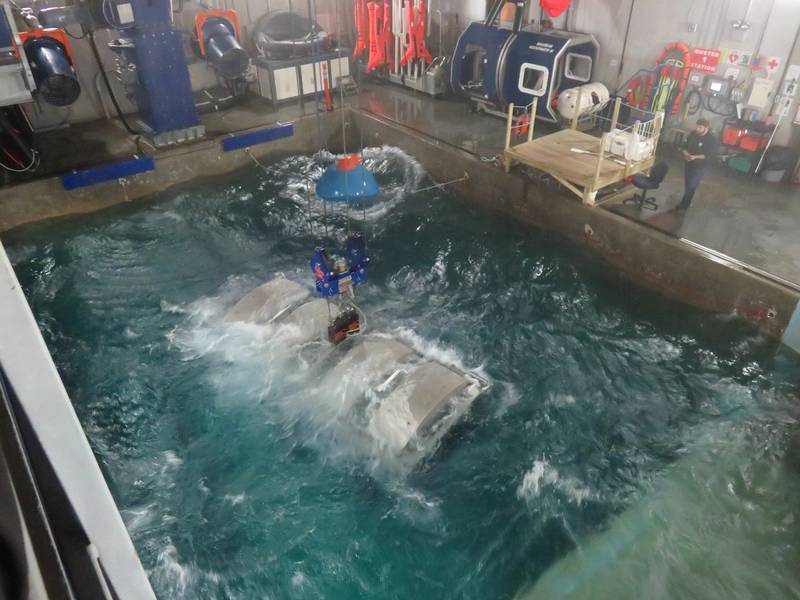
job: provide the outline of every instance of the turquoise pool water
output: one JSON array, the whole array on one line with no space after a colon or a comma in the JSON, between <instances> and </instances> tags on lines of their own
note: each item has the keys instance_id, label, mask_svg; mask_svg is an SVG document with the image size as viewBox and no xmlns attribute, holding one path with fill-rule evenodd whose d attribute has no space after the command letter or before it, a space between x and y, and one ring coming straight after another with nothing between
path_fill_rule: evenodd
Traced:
<instances>
[{"instance_id":1,"label":"turquoise pool water","mask_svg":"<svg viewBox=\"0 0 800 600\"><path fill-rule=\"evenodd\" d=\"M382 201L363 214L329 213L306 194L307 181L319 177L326 158L302 157L165 192L150 202L17 231L4 242L156 592L162 598L667 598L798 597L798 474L784 457L796 418L798 364L728 318L696 312L619 283L575 249L545 234L469 206L447 191L409 192L429 183L419 165L394 148L367 153L384 191ZM483 373L493 384L431 454L411 471L398 468L353 426L353 415L337 408L335 392L320 389L306 360L285 348L275 328L224 324L224 313L243 293L280 273L308 282L307 261L315 244L341 245L348 228L365 228L374 267L360 300L372 330L394 335L439 360Z\"/></svg>"}]
</instances>

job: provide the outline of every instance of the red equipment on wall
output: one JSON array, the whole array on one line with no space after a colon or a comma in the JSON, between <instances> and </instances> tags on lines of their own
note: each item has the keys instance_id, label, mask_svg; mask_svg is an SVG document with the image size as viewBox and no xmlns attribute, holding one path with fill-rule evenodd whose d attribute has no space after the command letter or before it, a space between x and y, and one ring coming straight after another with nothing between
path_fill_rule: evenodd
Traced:
<instances>
[{"instance_id":1,"label":"red equipment on wall","mask_svg":"<svg viewBox=\"0 0 800 600\"><path fill-rule=\"evenodd\" d=\"M353 59L358 58L369 46L369 38L370 20L366 0L355 0L354 9L357 40L353 55Z\"/></svg>"},{"instance_id":2,"label":"red equipment on wall","mask_svg":"<svg viewBox=\"0 0 800 600\"><path fill-rule=\"evenodd\" d=\"M68 37L65 31L59 28L39 28L32 30L19 32L20 41L23 45L27 39L39 37L44 37L51 38L59 42L64 48L66 55L74 66L74 59L70 42ZM15 47L14 51L19 57L19 49Z\"/></svg>"},{"instance_id":3,"label":"red equipment on wall","mask_svg":"<svg viewBox=\"0 0 800 600\"><path fill-rule=\"evenodd\" d=\"M37 94L49 104L57 106L67 106L75 102L81 93L81 89L75 69L71 46L65 31L58 28L38 28L31 31L19 32L20 47L13 50L19 56L24 55L29 63L36 87Z\"/></svg>"},{"instance_id":4,"label":"red equipment on wall","mask_svg":"<svg viewBox=\"0 0 800 600\"><path fill-rule=\"evenodd\" d=\"M354 0L354 15L357 38L353 58L360 58L368 48L367 72L371 73L377 69L386 67L391 71L395 71L396 51L392 20L394 11L403 5L405 8L405 46L400 45L399 68L419 60L428 65L433 62L433 58L426 45L426 34L428 14L425 0L406 0L402 3L391 0Z\"/></svg>"},{"instance_id":5,"label":"red equipment on wall","mask_svg":"<svg viewBox=\"0 0 800 600\"><path fill-rule=\"evenodd\" d=\"M634 77L629 83L626 102L643 110L657 111L664 110L667 114L678 115L683 100L691 68L691 53L689 47L681 42L673 42L664 47L657 60L654 69L647 74ZM670 106L670 97L673 99Z\"/></svg>"},{"instance_id":6,"label":"red equipment on wall","mask_svg":"<svg viewBox=\"0 0 800 600\"><path fill-rule=\"evenodd\" d=\"M392 26L392 11L391 0L384 0L383 5L383 23L381 32L381 36L383 47L385 63L390 69L394 68L394 60Z\"/></svg>"},{"instance_id":7,"label":"red equipment on wall","mask_svg":"<svg viewBox=\"0 0 800 600\"><path fill-rule=\"evenodd\" d=\"M369 53L369 58L367 68L367 72L371 72L385 64L384 47L384 43L380 36L381 25L382 23L383 9L382 5L375 2L370 2L367 6L369 14L370 28Z\"/></svg>"},{"instance_id":8,"label":"red equipment on wall","mask_svg":"<svg viewBox=\"0 0 800 600\"><path fill-rule=\"evenodd\" d=\"M417 57L424 61L426 64L430 64L433 60L431 55L426 46L425 37L426 39L427 10L425 0L419 0L418 11L418 21L415 32L416 48Z\"/></svg>"},{"instance_id":9,"label":"red equipment on wall","mask_svg":"<svg viewBox=\"0 0 800 600\"><path fill-rule=\"evenodd\" d=\"M406 15L408 30L408 46L406 51L400 61L400 66L406 66L409 61L416 60L417 56L416 39L416 23L414 17L413 3L411 0L407 0L405 5L406 7Z\"/></svg>"},{"instance_id":10,"label":"red equipment on wall","mask_svg":"<svg viewBox=\"0 0 800 600\"><path fill-rule=\"evenodd\" d=\"M540 0L540 7L551 17L559 17L569 6L572 0Z\"/></svg>"},{"instance_id":11,"label":"red equipment on wall","mask_svg":"<svg viewBox=\"0 0 800 600\"><path fill-rule=\"evenodd\" d=\"M234 29L235 36L239 40L240 32L240 27L237 13L233 10L209 9L197 13L195 17L195 32L199 47L200 57L206 57L205 44L205 37L203 34L203 29L206 22L212 18L219 18L227 20Z\"/></svg>"},{"instance_id":12,"label":"red equipment on wall","mask_svg":"<svg viewBox=\"0 0 800 600\"><path fill-rule=\"evenodd\" d=\"M724 122L722 134L722 141L723 145L750 152L757 152L765 149L768 147L773 128L762 121L748 121L730 118Z\"/></svg>"}]
</instances>

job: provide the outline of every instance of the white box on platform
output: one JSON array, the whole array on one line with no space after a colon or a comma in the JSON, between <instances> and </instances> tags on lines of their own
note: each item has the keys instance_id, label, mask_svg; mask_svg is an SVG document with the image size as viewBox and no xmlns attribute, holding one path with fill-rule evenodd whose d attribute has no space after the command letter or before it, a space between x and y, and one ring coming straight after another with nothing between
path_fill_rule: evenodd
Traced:
<instances>
[{"instance_id":1,"label":"white box on platform","mask_svg":"<svg viewBox=\"0 0 800 600\"><path fill-rule=\"evenodd\" d=\"M605 138L605 144L604 151L611 154L621 157L634 162L644 160L648 158L652 155L654 150L653 139L644 137L631 131L626 131L618 129L614 129Z\"/></svg>"}]
</instances>

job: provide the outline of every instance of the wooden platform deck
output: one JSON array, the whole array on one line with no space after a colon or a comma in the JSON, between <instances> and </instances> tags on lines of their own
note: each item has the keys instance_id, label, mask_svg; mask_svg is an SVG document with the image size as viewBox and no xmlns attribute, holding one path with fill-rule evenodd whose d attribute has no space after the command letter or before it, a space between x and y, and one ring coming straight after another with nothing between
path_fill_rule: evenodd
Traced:
<instances>
[{"instance_id":1,"label":"wooden platform deck","mask_svg":"<svg viewBox=\"0 0 800 600\"><path fill-rule=\"evenodd\" d=\"M630 176L651 168L655 161L655 152L664 116L656 113L653 119L644 123L637 122L633 126L634 133L652 139L653 154L644 159L635 161L610 154L604 150L607 133L597 137L578 130L578 111L573 118L572 127L533 140L533 122L528 129L527 141L516 145L511 144L515 106L509 105L504 156L504 166L507 173L516 161L549 174L582 199L584 203L594 205L598 190L617 183ZM621 102L617 98L611 122L611 131L616 131ZM538 99L534 99L531 114L536 114ZM578 106L581 101L578 94Z\"/></svg>"},{"instance_id":2,"label":"wooden platform deck","mask_svg":"<svg viewBox=\"0 0 800 600\"><path fill-rule=\"evenodd\" d=\"M592 204L597 191L622 180L631 175L649 169L654 164L654 156L643 161L631 162L615 156L601 155L602 139L576 130L567 129L505 149L505 159L508 170L514 162L519 162L550 174L588 203Z\"/></svg>"}]
</instances>

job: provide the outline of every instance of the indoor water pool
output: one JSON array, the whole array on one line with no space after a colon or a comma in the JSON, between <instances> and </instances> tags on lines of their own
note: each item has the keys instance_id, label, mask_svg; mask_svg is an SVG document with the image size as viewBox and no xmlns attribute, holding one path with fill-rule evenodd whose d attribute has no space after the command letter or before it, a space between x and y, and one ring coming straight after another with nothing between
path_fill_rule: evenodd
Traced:
<instances>
[{"instance_id":1,"label":"indoor water pool","mask_svg":"<svg viewBox=\"0 0 800 600\"><path fill-rule=\"evenodd\" d=\"M152 200L88 216L19 229L3 240L156 593L161 598L790 598L800 595L800 515L794 515L800 487L800 458L786 459L796 421L798 363L732 319L695 311L622 283L568 243L467 204L448 190L413 191L432 184L416 161L395 148L367 150L365 154L383 189L379 202L362 211L324 207L306 192L331 157L300 157L167 191ZM372 260L369 283L358 290L369 331L393 336L439 362L479 373L492 383L434 449L411 467L399 463L359 426L359 416L338 403L345 382L324 388L306 355L292 351L276 326L225 323L225 314L247 291L277 276L312 284L308 260L319 243L339 250L349 230L364 230Z\"/></svg>"}]
</instances>

